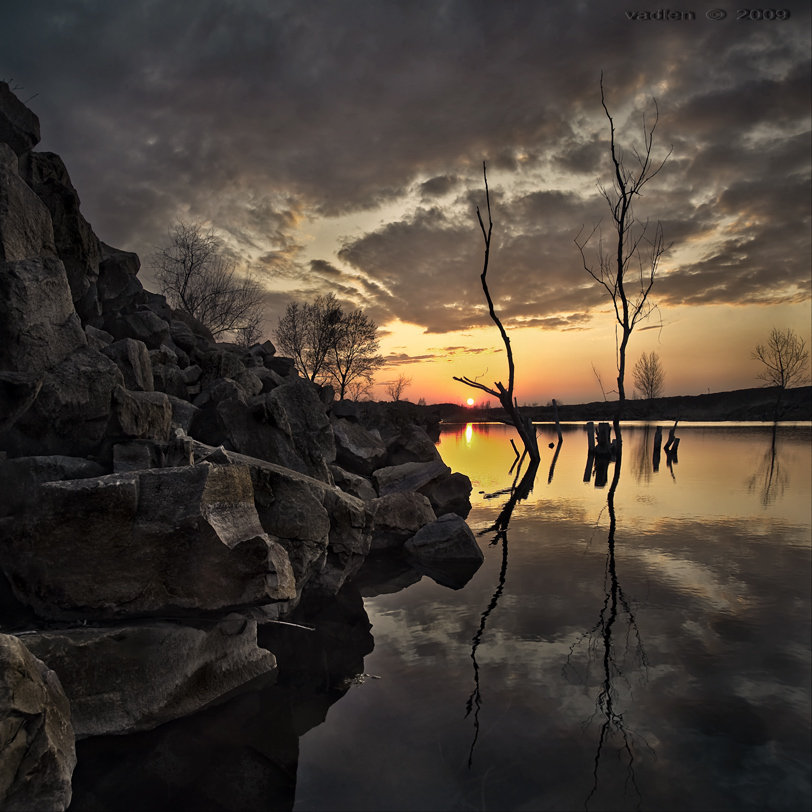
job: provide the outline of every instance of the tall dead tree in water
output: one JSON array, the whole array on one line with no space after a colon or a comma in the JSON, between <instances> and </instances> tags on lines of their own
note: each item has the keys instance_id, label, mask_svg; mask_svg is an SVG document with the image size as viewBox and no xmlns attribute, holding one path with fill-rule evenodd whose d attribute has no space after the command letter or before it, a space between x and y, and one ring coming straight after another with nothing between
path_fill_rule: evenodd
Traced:
<instances>
[{"instance_id":1,"label":"tall dead tree in water","mask_svg":"<svg viewBox=\"0 0 812 812\"><path fill-rule=\"evenodd\" d=\"M535 429L530 419L520 413L514 394L515 368L510 340L503 325L495 312L493 303L488 287L486 278L488 267L493 223L492 223L485 161L483 168L489 224L486 231L478 206L476 211L485 242L484 265L481 275L481 282L488 305L490 317L498 327L506 349L509 375L507 388L499 381L494 382L494 389L467 377L454 377L454 379L474 388L484 391L497 398L509 416L509 421L517 430L531 462L538 462L540 457Z\"/></svg>"},{"instance_id":2,"label":"tall dead tree in water","mask_svg":"<svg viewBox=\"0 0 812 812\"><path fill-rule=\"evenodd\" d=\"M659 173L671 153L670 148L663 161L652 162L653 139L659 116L656 100L654 122L649 128L643 119L643 150L632 149L636 164L630 169L625 162L622 149L616 143L615 124L607 106L601 74L601 102L610 126L610 152L613 170L612 189L598 186L610 209L612 220L611 247L605 248L599 223L586 238L581 239L582 231L575 239L586 271L605 288L612 302L617 323L621 333L617 348L618 389L619 401L613 423L618 450L622 442L620 424L626 398L625 386L626 350L634 327L651 313L652 307L648 299L662 256L670 246L665 244L661 222L649 233L649 220L641 221L634 216L634 197L641 197L641 188ZM598 240L594 265L587 260L586 247L597 233Z\"/></svg>"}]
</instances>

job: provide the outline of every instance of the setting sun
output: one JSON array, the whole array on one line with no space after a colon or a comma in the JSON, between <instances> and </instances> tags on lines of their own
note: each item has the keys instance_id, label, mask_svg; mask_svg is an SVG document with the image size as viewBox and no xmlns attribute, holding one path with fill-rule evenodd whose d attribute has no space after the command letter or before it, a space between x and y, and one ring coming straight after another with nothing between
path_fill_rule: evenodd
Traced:
<instances>
[{"instance_id":1,"label":"setting sun","mask_svg":"<svg viewBox=\"0 0 812 812\"><path fill-rule=\"evenodd\" d=\"M470 397L467 400L467 405L469 406L473 406L474 404L474 399Z\"/></svg>"}]
</instances>

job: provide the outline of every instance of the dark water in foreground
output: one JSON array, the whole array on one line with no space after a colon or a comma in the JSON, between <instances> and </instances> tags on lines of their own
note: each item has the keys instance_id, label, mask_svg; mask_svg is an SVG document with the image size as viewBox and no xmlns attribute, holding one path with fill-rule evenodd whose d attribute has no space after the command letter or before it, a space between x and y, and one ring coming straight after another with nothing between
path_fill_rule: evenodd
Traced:
<instances>
[{"instance_id":1,"label":"dark water in foreground","mask_svg":"<svg viewBox=\"0 0 812 812\"><path fill-rule=\"evenodd\" d=\"M474 507L468 520L487 558L467 587L456 592L397 564L373 561L332 607L311 607L305 621L320 625L317 634L278 626L264 628L260 642L276 653L281 666L277 681L145 734L79 741L72 809L517 810L806 810L810 808L810 719L812 438L809 427L780 427L774 448L770 426L680 426L678 459L653 465L653 430L629 426L612 506L606 504L615 469L610 464L606 487L584 481L587 443L581 427L567 427L554 467L547 442L555 439L545 427L542 463L529 498L516 504L505 535L490 531L508 497L513 462L509 430L500 426L449 427L440 439L445 463L472 477Z\"/></svg>"}]
</instances>

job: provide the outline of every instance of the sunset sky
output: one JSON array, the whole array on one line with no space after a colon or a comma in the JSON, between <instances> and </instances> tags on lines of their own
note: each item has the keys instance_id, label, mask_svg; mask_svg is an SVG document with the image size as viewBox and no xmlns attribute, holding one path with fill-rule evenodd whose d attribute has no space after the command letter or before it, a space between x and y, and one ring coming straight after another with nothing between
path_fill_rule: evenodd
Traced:
<instances>
[{"instance_id":1,"label":"sunset sky","mask_svg":"<svg viewBox=\"0 0 812 812\"><path fill-rule=\"evenodd\" d=\"M407 398L457 402L479 394L452 380L454 376L507 381L506 362L498 332L490 321L479 281L484 246L474 210L485 203L481 162L487 162L495 233L489 277L496 308L513 338L519 403L602 400L593 363L607 392L615 387L615 333L608 301L584 270L573 240L609 213L596 184L609 182L608 124L600 104L600 73L628 158L641 143L642 123L659 107L654 156L672 155L637 203L637 216L662 223L669 250L651 294L658 310L632 337L629 360L654 349L665 363L667 396L758 386L750 351L774 326L794 328L809 344L812 328L810 250L810 14L808 2L780 2L790 19L739 20L734 5L672 2L668 9L693 12L696 19L630 20L626 12L667 8L644 0L394 2L386 1L74 2L4 3L0 33L0 75L41 119L41 149L61 155L81 196L83 213L103 242L140 254L144 286L155 289L148 258L177 218L213 225L245 268L253 269L267 289L267 338L288 303L332 290L348 308L362 307L379 325L387 364L376 380L411 377ZM706 17L713 8L727 10L725 20Z\"/></svg>"}]
</instances>

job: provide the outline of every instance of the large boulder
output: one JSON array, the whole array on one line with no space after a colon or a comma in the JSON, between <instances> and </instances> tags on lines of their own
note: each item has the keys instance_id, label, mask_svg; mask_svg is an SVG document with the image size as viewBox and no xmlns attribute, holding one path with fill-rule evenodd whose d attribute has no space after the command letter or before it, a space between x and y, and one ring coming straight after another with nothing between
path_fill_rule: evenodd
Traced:
<instances>
[{"instance_id":1,"label":"large boulder","mask_svg":"<svg viewBox=\"0 0 812 812\"><path fill-rule=\"evenodd\" d=\"M470 495L472 491L472 484L470 478L458 471L447 476L441 477L422 487L419 491L427 496L435 512L439 516L449 513L454 513L465 519L471 511Z\"/></svg>"},{"instance_id":2,"label":"large boulder","mask_svg":"<svg viewBox=\"0 0 812 812\"><path fill-rule=\"evenodd\" d=\"M234 381L224 378L194 400L201 412L195 414L189 428L189 434L205 444L214 446L223 445L229 450L286 467L330 484L333 480L327 465L335 459L335 445L331 426L312 384L297 377L269 392L246 400L245 391Z\"/></svg>"},{"instance_id":3,"label":"large boulder","mask_svg":"<svg viewBox=\"0 0 812 812\"><path fill-rule=\"evenodd\" d=\"M40 142L40 127L38 117L23 104L10 89L8 83L0 81L0 141L8 144L16 156L20 156L33 149Z\"/></svg>"},{"instance_id":4,"label":"large boulder","mask_svg":"<svg viewBox=\"0 0 812 812\"><path fill-rule=\"evenodd\" d=\"M330 464L329 469L333 478L335 485L345 492L365 501L371 500L377 498L377 492L369 479L365 477L349 472L335 464Z\"/></svg>"},{"instance_id":5,"label":"large boulder","mask_svg":"<svg viewBox=\"0 0 812 812\"><path fill-rule=\"evenodd\" d=\"M415 462L381 468L372 474L380 497L388 494L419 490L436 480L451 474L450 469L439 459L432 462L423 463Z\"/></svg>"},{"instance_id":6,"label":"large boulder","mask_svg":"<svg viewBox=\"0 0 812 812\"><path fill-rule=\"evenodd\" d=\"M123 375L125 387L130 390L152 392L154 388L152 364L147 346L143 342L130 338L126 338L115 342L104 347L101 352L116 363Z\"/></svg>"},{"instance_id":7,"label":"large boulder","mask_svg":"<svg viewBox=\"0 0 812 812\"><path fill-rule=\"evenodd\" d=\"M88 345L86 337L72 303L64 267L58 259L32 258L0 263L0 370L19 372L44 372L62 361L75 351Z\"/></svg>"},{"instance_id":8,"label":"large boulder","mask_svg":"<svg viewBox=\"0 0 812 812\"><path fill-rule=\"evenodd\" d=\"M290 599L295 596L295 585L286 551L264 533L257 517L250 473L245 465L220 466L205 464L110 475L96 478L42 484L35 496L38 510L0 520L0 563L17 597L45 618L112 618L139 615L177 615L190 612L217 611Z\"/></svg>"},{"instance_id":9,"label":"large boulder","mask_svg":"<svg viewBox=\"0 0 812 812\"><path fill-rule=\"evenodd\" d=\"M35 194L19 175L17 157L7 144L0 143L0 263L40 257L52 259L57 258L53 229L49 212Z\"/></svg>"},{"instance_id":10,"label":"large boulder","mask_svg":"<svg viewBox=\"0 0 812 812\"><path fill-rule=\"evenodd\" d=\"M113 391L109 424L107 430L108 436L119 438L140 438L164 442L169 439L172 420L172 408L167 395L160 392L136 392L130 391L118 385Z\"/></svg>"},{"instance_id":11,"label":"large boulder","mask_svg":"<svg viewBox=\"0 0 812 812\"><path fill-rule=\"evenodd\" d=\"M45 456L19 457L10 459L0 460L0 493L4 494L0 506L0 517L19 513L26 509L37 510L36 493L41 485L47 482L92 478L104 475L108 472L97 463L89 460L67 456L51 455Z\"/></svg>"},{"instance_id":12,"label":"large boulder","mask_svg":"<svg viewBox=\"0 0 812 812\"><path fill-rule=\"evenodd\" d=\"M221 449L211 449L198 442L195 455L226 463L247 466L251 473L256 507L263 529L288 551L299 591L305 588L314 592L335 594L359 569L370 549L371 516L364 502L324 482L272 463Z\"/></svg>"},{"instance_id":13,"label":"large boulder","mask_svg":"<svg viewBox=\"0 0 812 812\"><path fill-rule=\"evenodd\" d=\"M96 453L108 427L113 389L124 384L122 373L113 361L97 351L84 347L74 352L50 370L44 377L41 389L33 404L11 430L0 436L0 446L15 456L36 455L44 452L77 456L86 456Z\"/></svg>"},{"instance_id":14,"label":"large boulder","mask_svg":"<svg viewBox=\"0 0 812 812\"><path fill-rule=\"evenodd\" d=\"M363 476L368 476L383 465L387 457L387 447L375 436L359 425L344 419L338 419L333 422L332 426L335 439L336 455L336 462L344 469Z\"/></svg>"},{"instance_id":15,"label":"large boulder","mask_svg":"<svg viewBox=\"0 0 812 812\"><path fill-rule=\"evenodd\" d=\"M79 196L72 184L67 170L60 156L49 152L31 152L20 163L21 175L43 203L50 213L57 252L65 267L74 303L80 316L84 319L100 315L96 285L99 273L99 263L102 257L101 244L81 212Z\"/></svg>"},{"instance_id":16,"label":"large boulder","mask_svg":"<svg viewBox=\"0 0 812 812\"><path fill-rule=\"evenodd\" d=\"M151 310L143 309L130 314L112 313L105 317L103 328L113 335L116 340L127 338L132 338L142 342L150 349L158 349L170 335L169 325L155 313Z\"/></svg>"},{"instance_id":17,"label":"large boulder","mask_svg":"<svg viewBox=\"0 0 812 812\"><path fill-rule=\"evenodd\" d=\"M413 538L406 542L403 549L416 568L428 575L441 585L456 589L462 588L473 576L484 561L484 556L471 530L462 518L454 514L447 514L440 517L417 532Z\"/></svg>"},{"instance_id":18,"label":"large boulder","mask_svg":"<svg viewBox=\"0 0 812 812\"><path fill-rule=\"evenodd\" d=\"M371 550L399 549L422 528L435 520L436 516L429 501L425 496L412 492L390 494L373 500L368 505L374 521L374 526L371 543Z\"/></svg>"},{"instance_id":19,"label":"large boulder","mask_svg":"<svg viewBox=\"0 0 812 812\"><path fill-rule=\"evenodd\" d=\"M101 257L97 282L97 294L100 308L103 315L118 312L132 312L143 295L143 286L136 276L140 269L140 260L137 254L114 248L101 242ZM100 318L97 327L104 323L104 319Z\"/></svg>"},{"instance_id":20,"label":"large boulder","mask_svg":"<svg viewBox=\"0 0 812 812\"><path fill-rule=\"evenodd\" d=\"M397 434L390 437L387 446L387 456L386 465L395 466L412 462L433 462L442 459L434 442L422 427L414 425L404 426Z\"/></svg>"},{"instance_id":21,"label":"large boulder","mask_svg":"<svg viewBox=\"0 0 812 812\"><path fill-rule=\"evenodd\" d=\"M144 622L109 628L82 628L25 635L26 644L33 653L58 675L71 706L73 728L76 737L129 733L151 729L170 720L187 715L257 677L273 671L277 665L274 655L258 646L256 621L232 617L198 627L166 622Z\"/></svg>"},{"instance_id":22,"label":"large boulder","mask_svg":"<svg viewBox=\"0 0 812 812\"><path fill-rule=\"evenodd\" d=\"M76 764L76 757L70 707L57 675L32 654L18 638L0 634L0 809L12 811L65 810L71 802L71 777Z\"/></svg>"}]
</instances>

